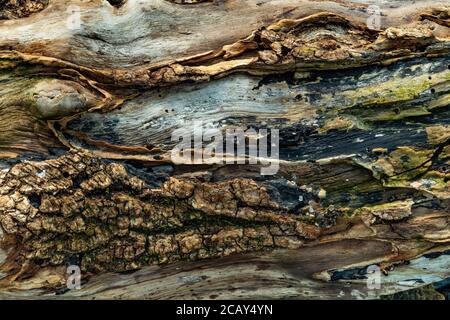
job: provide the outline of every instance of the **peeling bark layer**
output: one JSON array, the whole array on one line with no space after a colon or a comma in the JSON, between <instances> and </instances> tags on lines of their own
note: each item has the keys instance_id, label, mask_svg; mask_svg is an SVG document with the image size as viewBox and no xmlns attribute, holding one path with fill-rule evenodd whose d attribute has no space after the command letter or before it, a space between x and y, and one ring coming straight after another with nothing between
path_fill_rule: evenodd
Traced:
<instances>
[{"instance_id":1,"label":"peeling bark layer","mask_svg":"<svg viewBox=\"0 0 450 320\"><path fill-rule=\"evenodd\" d=\"M48 0L39 0L35 1L25 0L2 0L0 3L0 19L13 19L25 17L29 16L34 13L43 10L48 4Z\"/></svg>"},{"instance_id":2,"label":"peeling bark layer","mask_svg":"<svg viewBox=\"0 0 450 320\"><path fill-rule=\"evenodd\" d=\"M445 298L448 258L450 205L450 114L449 3L397 1L390 9L382 7L383 17L378 29L367 24L369 1L346 2L302 1L93 1L52 1L35 3L12 1L0 2L0 37L0 219L2 246L1 286L6 294L12 290L22 295L40 296L45 292L58 292L69 297L76 293L64 291L67 265L79 265L87 285L78 296L118 297L114 289L99 294L95 286L119 281L110 272L137 271L144 279L141 283L155 287L155 274L161 274L171 288L164 293L130 285L127 298L190 298L172 279L185 271L190 279L203 269L217 282L188 281L202 298L306 298L303 288L318 298ZM235 127L280 130L279 172L271 176L261 175L261 164L175 164L171 157L173 131L192 132L198 120L224 132ZM432 262L434 280L422 280L412 292L399 283L410 273L420 275L421 258ZM374 293L365 289L366 267L376 263L387 276L386 287ZM82 23L78 30L67 27L67 5L78 6ZM261 277L273 278L287 276L285 285L271 284L271 292L261 290ZM242 282L241 291L227 290L227 280L214 273ZM351 281L355 291L341 293L344 281ZM243 274L228 269L234 263ZM45 23L49 32L40 31ZM217 294L205 294L217 288Z\"/></svg>"}]
</instances>

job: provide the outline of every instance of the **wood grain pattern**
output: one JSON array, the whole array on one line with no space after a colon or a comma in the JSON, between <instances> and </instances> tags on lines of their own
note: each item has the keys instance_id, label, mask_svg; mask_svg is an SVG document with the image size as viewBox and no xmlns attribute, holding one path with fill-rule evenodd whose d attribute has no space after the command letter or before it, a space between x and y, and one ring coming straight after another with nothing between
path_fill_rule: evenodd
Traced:
<instances>
[{"instance_id":1,"label":"wood grain pattern","mask_svg":"<svg viewBox=\"0 0 450 320\"><path fill-rule=\"evenodd\" d=\"M353 299L392 298L448 298L448 247L450 239L450 116L449 112L450 78L450 1L399 1L387 5L371 1L247 0L181 1L149 0L105 1L0 1L0 92L0 153L1 297L64 298L76 297L88 298L294 298ZM279 129L279 170L274 176L261 175L262 164L204 164L176 163L171 157L173 132L193 133L198 122L223 132L234 128ZM80 264L84 281L82 291L65 291L66 266ZM366 289L367 266L377 264L385 274L381 291ZM375 4L382 13L378 28L367 23ZM80 15L79 29L69 24L75 13Z\"/></svg>"}]
</instances>

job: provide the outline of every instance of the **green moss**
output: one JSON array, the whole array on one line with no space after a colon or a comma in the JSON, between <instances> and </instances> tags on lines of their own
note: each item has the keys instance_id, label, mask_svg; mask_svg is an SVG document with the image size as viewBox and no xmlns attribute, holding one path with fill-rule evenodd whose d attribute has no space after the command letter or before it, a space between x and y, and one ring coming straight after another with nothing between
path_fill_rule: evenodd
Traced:
<instances>
[{"instance_id":1,"label":"green moss","mask_svg":"<svg viewBox=\"0 0 450 320\"><path fill-rule=\"evenodd\" d=\"M371 119L374 121L393 121L400 120L411 117L425 116L430 114L432 113L425 108L421 107L416 107L418 108L413 108L404 110L396 109L398 108L393 108L393 110L384 111L379 113L374 117Z\"/></svg>"},{"instance_id":2,"label":"green moss","mask_svg":"<svg viewBox=\"0 0 450 320\"><path fill-rule=\"evenodd\" d=\"M450 78L450 71L446 70L431 76L425 74L420 76L410 77L399 77L382 83L343 92L342 95L345 100L350 102L342 108L348 113L367 121L392 121L401 120L406 118L423 116L431 114L431 110L437 108L447 106L450 102L450 95L446 94L436 97L425 102L418 102L416 106L407 106L425 94L433 93L445 92L449 86L448 82Z\"/></svg>"},{"instance_id":3,"label":"green moss","mask_svg":"<svg viewBox=\"0 0 450 320\"><path fill-rule=\"evenodd\" d=\"M446 107L450 105L450 94L446 94L444 95L443 95L438 98L432 100L428 106L428 109L431 110L443 107ZM448 86L450 87L450 83Z\"/></svg>"},{"instance_id":4,"label":"green moss","mask_svg":"<svg viewBox=\"0 0 450 320\"><path fill-rule=\"evenodd\" d=\"M400 102L412 100L417 98L420 93L430 88L431 84L430 81L426 80L418 81L416 80L408 85L402 82L398 83L394 83L386 82L392 86L389 90L384 84L379 87L372 87L368 88L368 92L363 96L374 96L364 101L363 100L362 105L365 106L382 105L391 104L395 102Z\"/></svg>"}]
</instances>

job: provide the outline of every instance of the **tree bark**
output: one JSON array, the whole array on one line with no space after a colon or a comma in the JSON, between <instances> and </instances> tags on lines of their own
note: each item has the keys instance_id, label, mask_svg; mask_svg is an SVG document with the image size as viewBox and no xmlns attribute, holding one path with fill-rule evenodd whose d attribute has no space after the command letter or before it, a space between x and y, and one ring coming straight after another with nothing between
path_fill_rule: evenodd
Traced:
<instances>
[{"instance_id":1,"label":"tree bark","mask_svg":"<svg viewBox=\"0 0 450 320\"><path fill-rule=\"evenodd\" d=\"M442 282L449 276L450 206L450 61L450 1L397 1L388 6L370 1L227 0L201 1L49 1L0 1L0 53L0 170L1 296L61 297L108 298L362 298L448 298L448 288ZM194 133L199 122L223 131L237 128L279 130L279 159L273 161L280 169L273 175L262 175L266 163L195 164L173 160L173 132ZM66 291L67 267L81 266L83 289ZM367 286L367 267L376 264L384 274L381 287L374 291Z\"/></svg>"}]
</instances>

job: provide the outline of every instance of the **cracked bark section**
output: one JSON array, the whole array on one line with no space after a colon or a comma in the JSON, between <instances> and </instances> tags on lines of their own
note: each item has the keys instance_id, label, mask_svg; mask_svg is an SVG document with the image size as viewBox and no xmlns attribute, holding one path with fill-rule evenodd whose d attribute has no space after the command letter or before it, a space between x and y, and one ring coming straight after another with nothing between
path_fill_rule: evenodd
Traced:
<instances>
[{"instance_id":1,"label":"cracked bark section","mask_svg":"<svg viewBox=\"0 0 450 320\"><path fill-rule=\"evenodd\" d=\"M295 216L284 212L278 203L272 200L265 188L248 179L235 179L221 183L200 182L195 179L171 178L158 190L149 189L141 179L129 175L122 165L115 163L105 163L100 160L77 154L73 154L45 162L19 164L11 169L2 179L0 203L2 208L0 222L7 238L14 243L13 254L4 267L17 275L26 274L36 266L59 265L78 258L83 270L91 272L132 270L153 263L165 263L185 259L195 259L225 256L233 253L259 250L277 247L299 248L304 240L318 238L319 230L316 226L305 223Z\"/></svg>"},{"instance_id":2,"label":"cracked bark section","mask_svg":"<svg viewBox=\"0 0 450 320\"><path fill-rule=\"evenodd\" d=\"M339 298L348 281L364 293L365 268L375 262L387 276L411 272L426 280L419 271L424 258L438 277L450 276L436 267L446 261L449 242L450 80L449 3L399 1L383 11L381 30L369 29L366 24L368 1L221 1L49 1L44 11L43 2L0 1L0 35L0 210L2 291L31 294L44 289L53 292L64 287L66 265L79 264L88 283L79 296L115 297L123 288L130 297L192 297L176 279L186 276L201 297L228 297L266 298L269 294L257 291L269 285L274 297L307 297L302 288L309 288L314 297ZM172 131L183 128L189 131L196 119L212 123L223 132L233 126L280 129L280 171L273 176L261 176L259 165L206 165L172 164L170 156ZM442 297L443 288L428 283L422 288L394 296L405 287L390 285L376 297L427 296ZM83 30L68 31L65 24L68 3L81 7ZM137 271L143 278L124 275L119 281L111 272ZM242 291L229 289L229 279L242 286ZM203 277L216 279L214 285L202 282ZM159 291L158 280L167 287Z\"/></svg>"}]
</instances>

